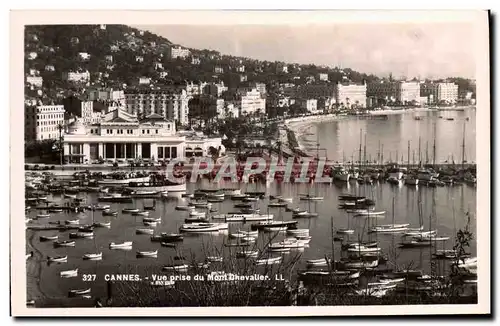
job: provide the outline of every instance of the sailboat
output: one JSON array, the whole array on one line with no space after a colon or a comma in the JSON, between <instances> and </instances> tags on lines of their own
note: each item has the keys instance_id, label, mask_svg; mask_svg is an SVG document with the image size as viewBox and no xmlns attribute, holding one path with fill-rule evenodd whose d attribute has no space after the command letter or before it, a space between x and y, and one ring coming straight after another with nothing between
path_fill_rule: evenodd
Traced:
<instances>
[{"instance_id":1,"label":"sailboat","mask_svg":"<svg viewBox=\"0 0 500 326\"><path fill-rule=\"evenodd\" d=\"M393 224L379 225L373 226L370 230L370 232L385 233L398 233L403 232L407 230L410 224L409 223L395 224L395 198L393 198L392 211L393 209Z\"/></svg>"},{"instance_id":2,"label":"sailboat","mask_svg":"<svg viewBox=\"0 0 500 326\"><path fill-rule=\"evenodd\" d=\"M344 285L351 284L359 278L360 273L347 270L337 270L336 266L334 250L334 228L333 215L331 218L331 258L326 257L320 259L308 260L308 266L324 266L325 264L329 267L328 269L312 270L308 270L299 272L299 278L305 282L335 284L339 286Z\"/></svg>"},{"instance_id":3,"label":"sailboat","mask_svg":"<svg viewBox=\"0 0 500 326\"><path fill-rule=\"evenodd\" d=\"M92 253L84 254L82 258L85 260L102 260L102 252L98 253ZM94 213L95 209L92 209L92 225L95 225L94 220ZM95 236L94 238L94 246L96 249L97 252L97 247L95 241Z\"/></svg>"}]
</instances>

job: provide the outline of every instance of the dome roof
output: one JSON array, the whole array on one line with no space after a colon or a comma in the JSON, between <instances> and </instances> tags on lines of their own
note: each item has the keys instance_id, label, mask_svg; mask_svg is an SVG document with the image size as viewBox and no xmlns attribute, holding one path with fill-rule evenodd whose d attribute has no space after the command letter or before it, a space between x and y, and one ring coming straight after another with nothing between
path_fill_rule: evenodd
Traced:
<instances>
[{"instance_id":1,"label":"dome roof","mask_svg":"<svg viewBox=\"0 0 500 326\"><path fill-rule=\"evenodd\" d=\"M80 135L84 135L86 134L86 130L85 126L80 120L76 120L68 126L68 134Z\"/></svg>"}]
</instances>

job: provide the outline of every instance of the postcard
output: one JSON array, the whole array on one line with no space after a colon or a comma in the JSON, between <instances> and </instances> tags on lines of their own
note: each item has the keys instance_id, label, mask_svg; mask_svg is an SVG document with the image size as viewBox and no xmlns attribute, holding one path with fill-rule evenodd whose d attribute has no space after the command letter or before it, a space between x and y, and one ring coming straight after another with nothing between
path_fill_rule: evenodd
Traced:
<instances>
[{"instance_id":1,"label":"postcard","mask_svg":"<svg viewBox=\"0 0 500 326\"><path fill-rule=\"evenodd\" d=\"M11 302L13 316L350 316L373 315L490 314L490 157L489 12L483 11L105 11L12 11L11 16L11 148L25 149L11 152Z\"/></svg>"}]
</instances>

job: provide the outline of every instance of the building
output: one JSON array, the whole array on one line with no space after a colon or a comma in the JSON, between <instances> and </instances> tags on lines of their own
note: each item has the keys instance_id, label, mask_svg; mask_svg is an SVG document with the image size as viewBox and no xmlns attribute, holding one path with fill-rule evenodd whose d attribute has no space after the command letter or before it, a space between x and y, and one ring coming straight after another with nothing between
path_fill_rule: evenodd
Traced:
<instances>
[{"instance_id":1,"label":"building","mask_svg":"<svg viewBox=\"0 0 500 326\"><path fill-rule=\"evenodd\" d=\"M183 125L188 124L188 115L189 111L188 104L189 98L185 89L159 88L161 89L136 88L138 89L129 89L125 90L125 101L126 111L130 114L140 116L149 115L155 113L160 115L167 119L175 121Z\"/></svg>"},{"instance_id":2,"label":"building","mask_svg":"<svg viewBox=\"0 0 500 326\"><path fill-rule=\"evenodd\" d=\"M224 73L224 71L223 67L217 66L214 67L214 71L216 74L220 74Z\"/></svg>"},{"instance_id":3,"label":"building","mask_svg":"<svg viewBox=\"0 0 500 326\"><path fill-rule=\"evenodd\" d=\"M267 98L270 102L270 105L274 107L285 108L283 107L288 107L292 104L291 102L291 98L287 96L285 96L281 94L277 94Z\"/></svg>"},{"instance_id":4,"label":"building","mask_svg":"<svg viewBox=\"0 0 500 326\"><path fill-rule=\"evenodd\" d=\"M394 101L395 103L397 95L396 83L389 81L377 81L367 84L367 96L373 98L374 102L376 102L379 100L390 101L388 102Z\"/></svg>"},{"instance_id":5,"label":"building","mask_svg":"<svg viewBox=\"0 0 500 326\"><path fill-rule=\"evenodd\" d=\"M82 52L78 53L79 58L82 60L89 60L90 58L90 54L85 52Z\"/></svg>"},{"instance_id":6,"label":"building","mask_svg":"<svg viewBox=\"0 0 500 326\"><path fill-rule=\"evenodd\" d=\"M280 63L276 65L276 73L288 73L288 66L285 64Z\"/></svg>"},{"instance_id":7,"label":"building","mask_svg":"<svg viewBox=\"0 0 500 326\"><path fill-rule=\"evenodd\" d=\"M63 147L65 163L91 163L100 159L117 161L136 160L160 160L181 159L192 156L209 156L211 147L220 148L223 153L225 150L221 143L221 138L208 138L199 134L177 133L175 123L157 114L152 114L140 119L122 110L114 110L105 115L100 123L85 126L81 121L77 120L69 126L63 141Z\"/></svg>"},{"instance_id":8,"label":"building","mask_svg":"<svg viewBox=\"0 0 500 326\"><path fill-rule=\"evenodd\" d=\"M245 67L244 65L240 65L236 67L236 71L242 73L246 72L245 71Z\"/></svg>"},{"instance_id":9,"label":"building","mask_svg":"<svg viewBox=\"0 0 500 326\"><path fill-rule=\"evenodd\" d=\"M191 64L194 65L198 65L202 62L201 61L199 58L195 57L194 56L191 60Z\"/></svg>"},{"instance_id":10,"label":"building","mask_svg":"<svg viewBox=\"0 0 500 326\"><path fill-rule=\"evenodd\" d=\"M266 104L266 100L261 96L260 92L256 89L252 89L252 90L244 92L241 96L239 103L240 108L242 115L246 115L259 112L265 115Z\"/></svg>"},{"instance_id":11,"label":"building","mask_svg":"<svg viewBox=\"0 0 500 326\"><path fill-rule=\"evenodd\" d=\"M253 82L251 83L250 84L250 88L254 88L257 89L262 96L265 96L267 94L266 85L265 83Z\"/></svg>"},{"instance_id":12,"label":"building","mask_svg":"<svg viewBox=\"0 0 500 326\"><path fill-rule=\"evenodd\" d=\"M247 75L240 75L240 82L246 82L248 78L247 79Z\"/></svg>"},{"instance_id":13,"label":"building","mask_svg":"<svg viewBox=\"0 0 500 326\"><path fill-rule=\"evenodd\" d=\"M338 83L334 85L334 96L336 104L341 107L350 108L365 108L367 104L367 87L366 83L360 84L346 84Z\"/></svg>"},{"instance_id":14,"label":"building","mask_svg":"<svg viewBox=\"0 0 500 326\"><path fill-rule=\"evenodd\" d=\"M421 96L428 98L428 104L449 104L456 103L458 96L458 85L454 83L441 82L435 83L432 82L428 83L423 83L421 86Z\"/></svg>"},{"instance_id":15,"label":"building","mask_svg":"<svg viewBox=\"0 0 500 326\"><path fill-rule=\"evenodd\" d=\"M55 69L54 65L46 65L45 67L45 71L55 71Z\"/></svg>"},{"instance_id":16,"label":"building","mask_svg":"<svg viewBox=\"0 0 500 326\"><path fill-rule=\"evenodd\" d=\"M62 75L63 80L66 80L74 82L88 82L90 79L90 75L89 71L84 71L78 72L71 71L63 73L63 77Z\"/></svg>"},{"instance_id":17,"label":"building","mask_svg":"<svg viewBox=\"0 0 500 326\"><path fill-rule=\"evenodd\" d=\"M414 81L398 81L395 86L396 92L396 101L402 104L418 103L420 96L420 82Z\"/></svg>"},{"instance_id":18,"label":"building","mask_svg":"<svg viewBox=\"0 0 500 326\"><path fill-rule=\"evenodd\" d=\"M319 76L318 75L320 81L328 81L329 79L329 77L327 73L320 73Z\"/></svg>"},{"instance_id":19,"label":"building","mask_svg":"<svg viewBox=\"0 0 500 326\"><path fill-rule=\"evenodd\" d=\"M111 55L106 55L105 58L106 61L109 62L113 62L113 56Z\"/></svg>"},{"instance_id":20,"label":"building","mask_svg":"<svg viewBox=\"0 0 500 326\"><path fill-rule=\"evenodd\" d=\"M188 104L189 108L189 119L190 121L194 119L207 120L217 117L224 108L224 100L210 95L197 95L189 100Z\"/></svg>"},{"instance_id":21,"label":"building","mask_svg":"<svg viewBox=\"0 0 500 326\"><path fill-rule=\"evenodd\" d=\"M38 87L42 87L43 82L43 78L39 76L27 76L26 79L26 83L29 85Z\"/></svg>"},{"instance_id":22,"label":"building","mask_svg":"<svg viewBox=\"0 0 500 326\"><path fill-rule=\"evenodd\" d=\"M211 95L216 97L220 97L224 92L228 91L228 87L223 84L225 83L222 82L217 84L212 83L205 85L203 89L203 94Z\"/></svg>"},{"instance_id":23,"label":"building","mask_svg":"<svg viewBox=\"0 0 500 326\"><path fill-rule=\"evenodd\" d=\"M31 52L28 54L28 58L29 60L33 60L35 59L39 56L38 55L36 52Z\"/></svg>"},{"instance_id":24,"label":"building","mask_svg":"<svg viewBox=\"0 0 500 326\"><path fill-rule=\"evenodd\" d=\"M142 56L136 56L135 59L136 62L142 62L140 63L144 62L144 57Z\"/></svg>"},{"instance_id":25,"label":"building","mask_svg":"<svg viewBox=\"0 0 500 326\"><path fill-rule=\"evenodd\" d=\"M188 57L191 55L191 51L188 49L183 48L179 46L177 47L171 47L170 50L170 56L172 59L181 58L183 59Z\"/></svg>"},{"instance_id":26,"label":"building","mask_svg":"<svg viewBox=\"0 0 500 326\"><path fill-rule=\"evenodd\" d=\"M94 107L94 101L91 100L83 101L77 97L73 96L69 96L63 100L63 104L65 112L65 119L67 120L73 117L80 120L83 124L91 124L100 122L102 118L102 114L100 110Z\"/></svg>"},{"instance_id":27,"label":"building","mask_svg":"<svg viewBox=\"0 0 500 326\"><path fill-rule=\"evenodd\" d=\"M140 77L138 81L139 84L142 85L149 85L151 82L151 78L147 77Z\"/></svg>"},{"instance_id":28,"label":"building","mask_svg":"<svg viewBox=\"0 0 500 326\"><path fill-rule=\"evenodd\" d=\"M318 100L316 99L302 99L298 100L298 103L302 109L306 110L308 113L317 114L318 112Z\"/></svg>"},{"instance_id":29,"label":"building","mask_svg":"<svg viewBox=\"0 0 500 326\"><path fill-rule=\"evenodd\" d=\"M29 141L34 140L40 141L50 139L59 139L60 134L59 127L64 125L64 105L42 105L40 106L33 106L25 108L25 139Z\"/></svg>"},{"instance_id":30,"label":"building","mask_svg":"<svg viewBox=\"0 0 500 326\"><path fill-rule=\"evenodd\" d=\"M313 98L317 99L325 97L335 97L336 88L336 84L307 84L299 86L295 91L295 87L284 87L283 90L287 90L289 91L284 93L290 96L294 96L296 93L296 97L301 98L311 99Z\"/></svg>"}]
</instances>

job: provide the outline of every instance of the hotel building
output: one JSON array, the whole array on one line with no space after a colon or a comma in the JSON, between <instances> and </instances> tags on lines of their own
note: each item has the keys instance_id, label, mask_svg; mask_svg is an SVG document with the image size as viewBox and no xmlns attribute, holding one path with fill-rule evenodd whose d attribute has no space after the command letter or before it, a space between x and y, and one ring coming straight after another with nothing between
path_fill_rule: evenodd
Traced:
<instances>
[{"instance_id":1,"label":"hotel building","mask_svg":"<svg viewBox=\"0 0 500 326\"><path fill-rule=\"evenodd\" d=\"M131 114L140 116L149 115L155 113L160 115L167 119L176 121L181 124L187 124L189 111L188 104L189 98L185 89L174 90L168 89L155 89L140 88L136 89L127 89L125 92L126 111Z\"/></svg>"},{"instance_id":2,"label":"hotel building","mask_svg":"<svg viewBox=\"0 0 500 326\"><path fill-rule=\"evenodd\" d=\"M241 95L240 101L240 105L241 113L244 115L250 114L258 112L265 114L266 110L266 100L261 96L260 92L255 89L247 91Z\"/></svg>"},{"instance_id":3,"label":"hotel building","mask_svg":"<svg viewBox=\"0 0 500 326\"><path fill-rule=\"evenodd\" d=\"M64 105L42 105L40 106L25 107L25 140L29 141L34 140L41 141L39 140L55 139L59 139L59 125L64 126Z\"/></svg>"},{"instance_id":4,"label":"hotel building","mask_svg":"<svg viewBox=\"0 0 500 326\"><path fill-rule=\"evenodd\" d=\"M192 156L208 156L210 152L210 147L219 148L224 152L224 148L221 144L221 138L208 138L198 134L186 133L182 134L176 132L175 122L154 113L147 116L143 119L139 119L135 116L119 109L110 112L105 115L100 123L85 126L79 119L70 125L67 132L64 136L63 145L65 163L91 163L99 159L116 161L117 160L167 160L176 158L181 159Z\"/></svg>"},{"instance_id":5,"label":"hotel building","mask_svg":"<svg viewBox=\"0 0 500 326\"><path fill-rule=\"evenodd\" d=\"M367 84L348 84L336 83L334 89L334 96L335 100L338 105L350 108L354 106L359 107L366 107L367 101L367 96L366 98L367 90Z\"/></svg>"},{"instance_id":6,"label":"hotel building","mask_svg":"<svg viewBox=\"0 0 500 326\"><path fill-rule=\"evenodd\" d=\"M454 83L425 83L421 85L421 95L428 98L428 104L452 103L456 103L458 96L458 85Z\"/></svg>"},{"instance_id":7,"label":"hotel building","mask_svg":"<svg viewBox=\"0 0 500 326\"><path fill-rule=\"evenodd\" d=\"M180 47L172 47L170 50L170 56L172 59L181 58L183 59L190 56L191 54L190 50L186 49L183 48L179 46Z\"/></svg>"}]
</instances>

